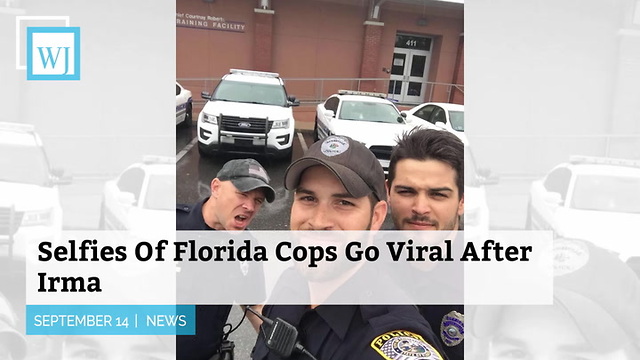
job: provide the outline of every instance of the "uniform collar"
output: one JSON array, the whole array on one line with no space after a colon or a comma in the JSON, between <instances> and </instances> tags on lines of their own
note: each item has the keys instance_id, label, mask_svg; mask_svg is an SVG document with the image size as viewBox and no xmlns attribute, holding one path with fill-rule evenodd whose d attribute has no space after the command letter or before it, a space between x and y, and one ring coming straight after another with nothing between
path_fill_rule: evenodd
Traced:
<instances>
[{"instance_id":1,"label":"uniform collar","mask_svg":"<svg viewBox=\"0 0 640 360\"><path fill-rule=\"evenodd\" d=\"M209 227L206 223L204 219L203 212L202 213L203 204L210 198L207 197L195 204L193 209L189 215L189 221L194 227L198 228L194 230L216 230L213 228Z\"/></svg>"},{"instance_id":2,"label":"uniform collar","mask_svg":"<svg viewBox=\"0 0 640 360\"><path fill-rule=\"evenodd\" d=\"M339 336L341 340L344 340L353 318L358 310L358 305L320 305L315 310L320 317L328 324L333 331L335 333Z\"/></svg>"}]
</instances>

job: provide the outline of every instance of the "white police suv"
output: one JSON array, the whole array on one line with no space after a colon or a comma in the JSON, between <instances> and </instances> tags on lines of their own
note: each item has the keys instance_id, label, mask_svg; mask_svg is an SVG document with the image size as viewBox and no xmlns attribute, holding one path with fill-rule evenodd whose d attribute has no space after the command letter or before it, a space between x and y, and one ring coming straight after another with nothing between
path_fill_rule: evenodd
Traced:
<instances>
[{"instance_id":1,"label":"white police suv","mask_svg":"<svg viewBox=\"0 0 640 360\"><path fill-rule=\"evenodd\" d=\"M70 178L64 177L62 169L51 169L40 138L31 125L0 122L0 255L24 257L25 253L26 242L57 241L61 235L62 225L62 213L58 185L70 183Z\"/></svg>"},{"instance_id":2,"label":"white police suv","mask_svg":"<svg viewBox=\"0 0 640 360\"><path fill-rule=\"evenodd\" d=\"M341 90L336 94L332 95L317 107L314 129L314 140L320 140L331 135L345 135L363 143L373 152L387 174L392 149L396 144L397 137L404 132L414 127L411 122L406 120L392 102L386 99L386 94L345 90Z\"/></svg>"},{"instance_id":3,"label":"white police suv","mask_svg":"<svg viewBox=\"0 0 640 360\"><path fill-rule=\"evenodd\" d=\"M552 230L557 237L571 238L586 240L604 248L612 250L620 254L623 259L640 255L640 199L640 161L582 156L572 156L569 162L560 164L551 170L543 179L533 182L530 190L526 228L537 230Z\"/></svg>"},{"instance_id":4,"label":"white police suv","mask_svg":"<svg viewBox=\"0 0 640 360\"><path fill-rule=\"evenodd\" d=\"M175 228L175 198L176 178L175 157L145 156L142 162L133 164L123 171L116 179L106 182L104 186L99 224L101 229L114 230L128 230L142 234L152 232L160 228Z\"/></svg>"},{"instance_id":5,"label":"white police suv","mask_svg":"<svg viewBox=\"0 0 640 360\"><path fill-rule=\"evenodd\" d=\"M181 125L187 127L191 126L192 120L192 92L186 89L176 82L176 125Z\"/></svg>"},{"instance_id":6,"label":"white police suv","mask_svg":"<svg viewBox=\"0 0 640 360\"><path fill-rule=\"evenodd\" d=\"M291 157L295 124L292 107L300 104L294 97L287 95L283 81L277 73L232 69L221 80L212 94L202 92L202 97L208 101L198 116L198 149L202 155L212 154L218 151L257 154L268 154L286 158Z\"/></svg>"}]
</instances>

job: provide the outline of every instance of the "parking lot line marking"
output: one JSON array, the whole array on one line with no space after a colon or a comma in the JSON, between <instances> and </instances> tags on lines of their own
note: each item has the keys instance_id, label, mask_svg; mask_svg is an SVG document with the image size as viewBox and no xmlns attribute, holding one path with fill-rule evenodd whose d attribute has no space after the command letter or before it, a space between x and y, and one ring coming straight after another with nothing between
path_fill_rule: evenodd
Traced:
<instances>
[{"instance_id":1,"label":"parking lot line marking","mask_svg":"<svg viewBox=\"0 0 640 360\"><path fill-rule=\"evenodd\" d=\"M299 138L303 152L304 154L308 149L308 147L304 138L301 132L298 132L297 134Z\"/></svg>"},{"instance_id":2,"label":"parking lot line marking","mask_svg":"<svg viewBox=\"0 0 640 360\"><path fill-rule=\"evenodd\" d=\"M197 142L197 137L196 137L179 152L178 153L176 156L176 163L178 163L181 159L181 158L185 156L188 152Z\"/></svg>"}]
</instances>

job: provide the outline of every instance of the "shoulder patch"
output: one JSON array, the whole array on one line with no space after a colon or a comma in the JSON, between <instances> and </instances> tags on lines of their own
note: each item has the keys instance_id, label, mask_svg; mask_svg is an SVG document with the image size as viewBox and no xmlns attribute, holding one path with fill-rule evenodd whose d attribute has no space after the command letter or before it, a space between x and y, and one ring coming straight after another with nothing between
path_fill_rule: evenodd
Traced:
<instances>
[{"instance_id":1,"label":"shoulder patch","mask_svg":"<svg viewBox=\"0 0 640 360\"><path fill-rule=\"evenodd\" d=\"M383 359L390 360L444 360L438 352L432 345L428 343L419 335L409 331L403 330L398 330L385 333L374 338L370 346L379 353Z\"/></svg>"}]
</instances>

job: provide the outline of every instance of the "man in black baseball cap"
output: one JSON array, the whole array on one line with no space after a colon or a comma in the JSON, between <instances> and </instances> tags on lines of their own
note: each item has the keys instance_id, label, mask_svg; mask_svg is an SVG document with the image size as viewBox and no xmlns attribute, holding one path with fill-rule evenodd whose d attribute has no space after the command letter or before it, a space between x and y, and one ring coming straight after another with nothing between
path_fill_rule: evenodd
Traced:
<instances>
[{"instance_id":1,"label":"man in black baseball cap","mask_svg":"<svg viewBox=\"0 0 640 360\"><path fill-rule=\"evenodd\" d=\"M380 164L371 151L363 144L347 137L334 135L312 145L304 156L291 164L285 174L285 189L296 191L291 211L290 230L379 230L386 216L387 209L384 173Z\"/></svg>"},{"instance_id":2,"label":"man in black baseball cap","mask_svg":"<svg viewBox=\"0 0 640 360\"><path fill-rule=\"evenodd\" d=\"M554 305L486 306L479 306L471 311L470 322L475 340L475 354L484 359L569 359L630 360L640 358L640 282L632 270L613 253L584 241L568 239L559 239L554 242L553 256L554 262Z\"/></svg>"},{"instance_id":3,"label":"man in black baseball cap","mask_svg":"<svg viewBox=\"0 0 640 360\"><path fill-rule=\"evenodd\" d=\"M193 206L185 205L177 205L177 230L245 230L262 205L264 201L272 202L275 198L275 191L269 184L270 179L266 171L255 159L235 159L227 162L210 183L211 196L204 199L199 203Z\"/></svg>"},{"instance_id":4,"label":"man in black baseball cap","mask_svg":"<svg viewBox=\"0 0 640 360\"><path fill-rule=\"evenodd\" d=\"M285 188L294 191L294 201L291 209L290 230L379 230L385 218L387 209L384 172L376 157L364 144L347 137L333 135L311 145L305 155L290 165L285 174ZM283 319L298 328L298 343L307 350L294 353L286 359L362 359L417 359L442 360L441 350L433 346L435 339L433 332L414 306L380 305L318 305L264 305L263 314L270 319ZM275 298L289 294L293 290L335 297L353 284L366 280L360 271L364 265L359 268L353 266L330 277L306 276L308 288L302 289L294 270L288 269L278 281L271 296ZM277 345L279 339L267 338L267 330L260 331L252 356L254 360L272 360L284 358ZM394 282L380 274L371 290L389 292L400 291L395 286ZM338 238L330 240L341 241L345 233L327 233ZM340 266L335 263L331 263L332 270Z\"/></svg>"},{"instance_id":5,"label":"man in black baseball cap","mask_svg":"<svg viewBox=\"0 0 640 360\"><path fill-rule=\"evenodd\" d=\"M275 191L269 184L270 179L266 171L256 160L248 158L229 160L210 183L211 195L194 205L177 205L176 230L224 230L237 231L246 229L265 201L273 202L275 198ZM176 336L177 348L176 355L179 360L208 360L222 357L221 352L225 325L232 305L197 305L196 310L196 335L190 336L184 335ZM245 281L249 284L262 283L263 274L260 266L249 266L249 270L242 271L240 267L232 268L236 270L226 274L193 274L188 268L183 269L182 277L185 281L181 286L218 286L225 288L222 284L226 281L233 281L233 286L242 287ZM247 315L255 328L260 323L254 315ZM264 293L265 289L251 288L255 294ZM207 275L216 277L211 284L207 282Z\"/></svg>"}]
</instances>

